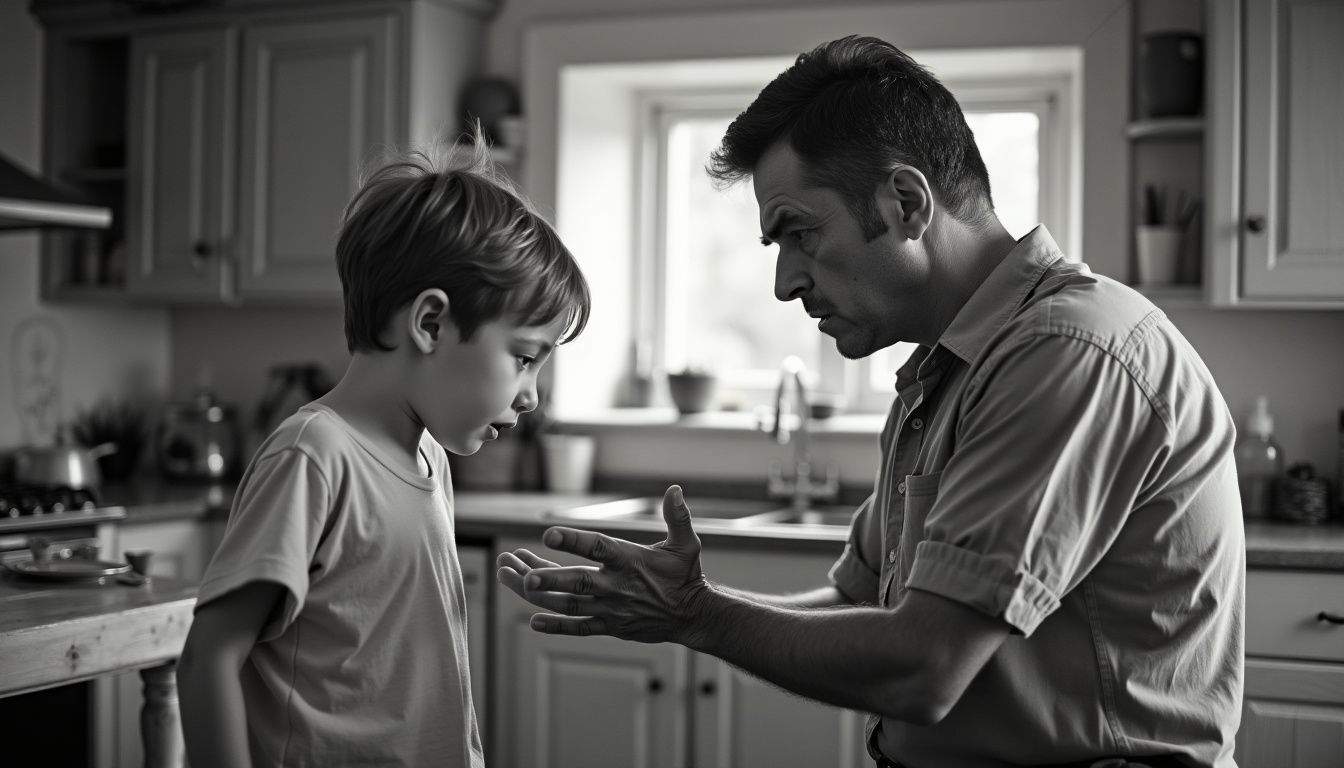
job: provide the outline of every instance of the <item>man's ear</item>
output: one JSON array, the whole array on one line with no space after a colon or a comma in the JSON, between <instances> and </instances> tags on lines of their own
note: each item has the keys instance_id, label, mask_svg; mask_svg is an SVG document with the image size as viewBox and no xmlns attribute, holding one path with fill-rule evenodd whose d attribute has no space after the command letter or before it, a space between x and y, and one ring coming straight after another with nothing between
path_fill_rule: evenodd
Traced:
<instances>
[{"instance_id":1,"label":"man's ear","mask_svg":"<svg viewBox=\"0 0 1344 768\"><path fill-rule=\"evenodd\" d=\"M452 322L448 312L448 298L443 290L436 288L421 291L411 303L407 319L409 335L413 345L423 354L433 353L443 339L445 333L453 332Z\"/></svg>"},{"instance_id":2,"label":"man's ear","mask_svg":"<svg viewBox=\"0 0 1344 768\"><path fill-rule=\"evenodd\" d=\"M935 206L935 200L930 186L924 174L917 168L907 165L897 165L889 174L883 185L882 190L894 204L897 219L894 223L898 234L909 240L919 240L931 222Z\"/></svg>"}]
</instances>

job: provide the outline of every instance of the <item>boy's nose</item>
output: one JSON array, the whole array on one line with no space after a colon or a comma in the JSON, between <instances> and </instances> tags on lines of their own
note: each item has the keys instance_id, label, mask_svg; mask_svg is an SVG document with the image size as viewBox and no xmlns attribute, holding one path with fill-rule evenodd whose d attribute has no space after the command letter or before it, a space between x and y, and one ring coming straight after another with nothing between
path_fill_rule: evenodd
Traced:
<instances>
[{"instance_id":1,"label":"boy's nose","mask_svg":"<svg viewBox=\"0 0 1344 768\"><path fill-rule=\"evenodd\" d=\"M515 410L520 413L525 413L533 411L537 406L539 400L535 383L522 389L519 393L514 405Z\"/></svg>"}]
</instances>

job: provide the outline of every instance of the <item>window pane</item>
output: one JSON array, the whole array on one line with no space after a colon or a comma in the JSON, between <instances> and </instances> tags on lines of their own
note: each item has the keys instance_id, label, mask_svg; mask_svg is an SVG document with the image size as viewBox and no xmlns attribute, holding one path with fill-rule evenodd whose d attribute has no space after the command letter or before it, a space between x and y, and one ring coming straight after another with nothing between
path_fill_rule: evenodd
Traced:
<instances>
[{"instance_id":1,"label":"window pane","mask_svg":"<svg viewBox=\"0 0 1344 768\"><path fill-rule=\"evenodd\" d=\"M818 369L821 336L797 302L781 303L773 297L775 247L761 247L757 207L750 182L725 191L714 190L704 165L726 130L732 115L710 117L690 116L676 120L668 127L665 196L666 291L665 362L671 370L686 364L709 365L722 375L729 386L769 386L775 381L780 363L788 355L798 355L813 373Z\"/></svg>"},{"instance_id":2,"label":"window pane","mask_svg":"<svg viewBox=\"0 0 1344 768\"><path fill-rule=\"evenodd\" d=\"M1039 223L1039 167L1038 146L1039 118L1034 112L966 112L966 118L989 173L992 197L998 216L1005 227L1014 238L1021 238Z\"/></svg>"}]
</instances>

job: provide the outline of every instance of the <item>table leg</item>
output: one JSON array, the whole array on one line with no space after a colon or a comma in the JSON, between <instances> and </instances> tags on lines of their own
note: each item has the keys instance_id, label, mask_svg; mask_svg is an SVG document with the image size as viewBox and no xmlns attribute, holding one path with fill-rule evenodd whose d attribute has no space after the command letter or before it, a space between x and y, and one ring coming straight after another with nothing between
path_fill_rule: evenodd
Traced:
<instances>
[{"instance_id":1,"label":"table leg","mask_svg":"<svg viewBox=\"0 0 1344 768\"><path fill-rule=\"evenodd\" d=\"M144 702L141 714L141 732L144 748L145 768L183 768L185 764L185 747L181 726L175 672L176 660L158 666L139 670L144 683Z\"/></svg>"}]
</instances>

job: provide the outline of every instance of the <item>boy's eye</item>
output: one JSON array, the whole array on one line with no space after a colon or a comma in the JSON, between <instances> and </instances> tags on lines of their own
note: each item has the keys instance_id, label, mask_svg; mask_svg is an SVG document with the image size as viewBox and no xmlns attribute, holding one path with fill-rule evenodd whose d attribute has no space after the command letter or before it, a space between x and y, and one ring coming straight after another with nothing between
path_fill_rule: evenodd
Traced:
<instances>
[{"instance_id":1,"label":"boy's eye","mask_svg":"<svg viewBox=\"0 0 1344 768\"><path fill-rule=\"evenodd\" d=\"M535 361L534 357L523 355L516 355L515 358L519 365L520 369L525 370L531 367Z\"/></svg>"}]
</instances>

